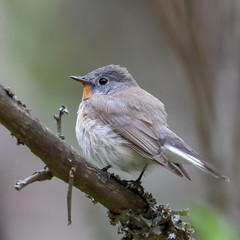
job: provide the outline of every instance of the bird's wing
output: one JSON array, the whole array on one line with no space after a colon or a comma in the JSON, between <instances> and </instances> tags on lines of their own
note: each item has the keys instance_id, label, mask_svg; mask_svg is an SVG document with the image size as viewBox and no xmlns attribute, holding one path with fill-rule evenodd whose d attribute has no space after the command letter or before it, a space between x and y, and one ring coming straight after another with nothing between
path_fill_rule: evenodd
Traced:
<instances>
[{"instance_id":1,"label":"bird's wing","mask_svg":"<svg viewBox=\"0 0 240 240\"><path fill-rule=\"evenodd\" d=\"M173 132L169 129L167 127L163 127L158 133L159 139L161 145L161 149L163 153L167 158L170 161L182 167L182 163L188 164L192 164L199 168L200 169L212 175L217 178L221 178L225 180L225 181L229 181L229 178L218 172L214 166L213 166L209 163L201 156L194 151L180 138Z\"/></svg>"},{"instance_id":2,"label":"bird's wing","mask_svg":"<svg viewBox=\"0 0 240 240\"><path fill-rule=\"evenodd\" d=\"M127 146L134 150L140 154L145 157L153 160L165 167L177 175L182 176L181 172L170 162L161 154L161 148L156 131L153 129L151 117L131 104L121 100L120 101L118 97L114 97L102 95L97 95L88 99L85 104L88 113L93 119L97 119L103 123L108 125L118 134L125 140Z\"/></svg>"}]
</instances>

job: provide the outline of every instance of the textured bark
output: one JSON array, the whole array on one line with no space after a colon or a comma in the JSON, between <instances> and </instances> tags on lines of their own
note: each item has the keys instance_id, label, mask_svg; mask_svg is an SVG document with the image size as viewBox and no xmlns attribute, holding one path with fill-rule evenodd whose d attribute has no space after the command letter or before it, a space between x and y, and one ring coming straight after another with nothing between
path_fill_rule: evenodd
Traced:
<instances>
[{"instance_id":1,"label":"textured bark","mask_svg":"<svg viewBox=\"0 0 240 240\"><path fill-rule=\"evenodd\" d=\"M69 171L74 169L74 174L73 185L90 196L94 202L99 202L110 210L109 215L112 225L120 224L122 232L126 236L122 239L148 239L151 235L151 239L169 239L169 237L174 235L176 240L191 240L192 229L190 225L180 220L180 216L186 216L185 212L183 215L181 211L175 211L158 204L151 194L135 192L122 185L122 181L108 176L103 171L98 169L88 162L80 155L73 148L60 138L58 134L53 133L39 122L36 118L31 115L25 105L20 102L12 92L0 85L0 121L17 139L19 143L27 145L33 153L39 157L48 167L39 172L34 174L25 181L23 181L25 185L35 180L42 180L41 174L44 175L43 179L51 179L52 175L61 179L65 182L69 182ZM71 210L68 214L69 225L71 222ZM22 186L20 182L16 187L20 190ZM68 202L71 202L71 194L68 194ZM44 170L47 175L45 177Z\"/></svg>"},{"instance_id":2,"label":"textured bark","mask_svg":"<svg viewBox=\"0 0 240 240\"><path fill-rule=\"evenodd\" d=\"M123 186L117 181L111 178L107 178L106 174L88 162L80 155L68 144L40 123L39 120L32 116L27 109L16 98L0 85L0 122L21 142L28 146L32 152L40 158L47 166L51 171L55 177L61 178L64 182L68 182L69 176L69 170L74 166L77 170L74 177L74 186L92 197L96 201L104 205L105 207L114 212L118 212L123 209L131 209L135 212L143 212L148 209L148 205L144 199L130 190Z\"/></svg>"},{"instance_id":3,"label":"textured bark","mask_svg":"<svg viewBox=\"0 0 240 240\"><path fill-rule=\"evenodd\" d=\"M122 239L149 239L150 235L152 239L160 239L165 240L174 235L174 239L185 240L191 240L192 229L190 225L180 220L180 216L187 216L180 211L175 211L158 204L151 194L145 193L137 193L122 185L121 182L114 178L109 178L103 171L98 169L86 160L56 134L52 133L49 129L44 126L34 117L29 112L25 105L20 102L12 92L0 85L0 121L17 139L19 144L24 144L47 165L46 172L49 177L44 176L44 179L50 179L52 175L61 179L67 183L69 180L69 171L74 168L74 176L73 185L90 196L94 202L99 202L110 210L109 215L112 225L120 224L122 232L126 236ZM31 182L35 178L40 180L39 176L42 171L38 172L25 180ZM68 212L69 225L71 222L71 211ZM16 187L21 187L21 183ZM71 193L69 199L71 203Z\"/></svg>"}]
</instances>

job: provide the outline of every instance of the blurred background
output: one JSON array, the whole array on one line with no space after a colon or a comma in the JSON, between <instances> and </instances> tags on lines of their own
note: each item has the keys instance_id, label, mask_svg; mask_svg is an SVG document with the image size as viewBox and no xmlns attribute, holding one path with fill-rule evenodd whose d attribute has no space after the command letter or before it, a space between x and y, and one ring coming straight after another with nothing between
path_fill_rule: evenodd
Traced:
<instances>
[{"instance_id":1,"label":"blurred background","mask_svg":"<svg viewBox=\"0 0 240 240\"><path fill-rule=\"evenodd\" d=\"M196 230L196 239L205 240L221 240L240 239L238 232L240 217L240 108L240 74L239 70L240 56L240 8L238 0L193 0L123 1L73 0L66 1L10 0L0 0L0 83L11 88L39 120L56 133L56 123L53 117L63 103L71 113L63 118L63 132L67 142L80 151L75 136L75 123L78 106L81 100L82 86L68 77L72 75L82 75L98 67L113 63L127 67L141 87L153 94L165 104L168 114L168 122L171 128L197 151L216 165L231 178L231 184L216 179L193 167L187 167L192 180L182 179L161 168L143 178L143 184L147 191L153 193L159 203L169 203L173 209L190 208L190 219ZM16 182L41 169L45 165L24 146L16 146L16 139L10 136L10 132L0 124L0 240L51 239L122 239L117 233L117 227L110 227L106 209L99 204L93 205L83 192L73 189L73 200L72 225L67 228L67 207L66 203L67 185L58 179L33 184L18 192L13 188Z\"/></svg>"}]
</instances>

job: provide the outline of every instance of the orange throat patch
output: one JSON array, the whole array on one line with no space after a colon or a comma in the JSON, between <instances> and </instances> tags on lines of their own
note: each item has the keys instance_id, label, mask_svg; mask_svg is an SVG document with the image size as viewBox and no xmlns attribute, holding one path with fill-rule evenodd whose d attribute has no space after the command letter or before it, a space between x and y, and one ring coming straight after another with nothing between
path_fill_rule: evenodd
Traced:
<instances>
[{"instance_id":1,"label":"orange throat patch","mask_svg":"<svg viewBox=\"0 0 240 240\"><path fill-rule=\"evenodd\" d=\"M89 85L85 83L82 83L84 87L83 91L82 100L85 100L91 97L92 95L90 91L91 90Z\"/></svg>"}]
</instances>

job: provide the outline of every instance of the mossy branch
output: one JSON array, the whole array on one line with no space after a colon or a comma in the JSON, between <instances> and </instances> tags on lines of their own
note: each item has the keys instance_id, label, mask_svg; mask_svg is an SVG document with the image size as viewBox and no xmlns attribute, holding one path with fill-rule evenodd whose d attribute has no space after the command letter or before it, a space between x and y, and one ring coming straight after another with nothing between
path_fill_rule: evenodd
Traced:
<instances>
[{"instance_id":1,"label":"mossy branch","mask_svg":"<svg viewBox=\"0 0 240 240\"><path fill-rule=\"evenodd\" d=\"M33 116L22 102L16 99L15 95L9 90L0 85L0 121L20 142L25 144L30 150L44 162L54 176L68 183L69 179L69 173L70 169L75 168L74 181L72 185L84 192L92 198L94 202L99 202L111 212L111 219L114 215L115 222L119 220L123 224L122 215L124 209L131 220L135 216L143 216L141 214L145 214L145 219L154 219L157 215L160 221L159 215L155 214L148 214L153 211L146 196L142 196L128 188L114 178L108 178L104 172L100 170L90 163L85 160L76 150L42 124ZM184 229L179 229L171 224L167 224L161 227L161 221L156 227L160 229L164 229L163 233L170 233L166 227L171 226L177 236L182 236L175 239L191 239ZM162 237L153 239L167 239L167 235L160 233L161 231L155 234ZM127 239L133 239L134 235L130 232ZM134 232L134 224L129 228ZM171 217L167 221L172 222ZM148 221L149 228L152 225ZM139 238L142 239L150 239L148 238ZM121 216L120 220L117 216Z\"/></svg>"}]
</instances>

